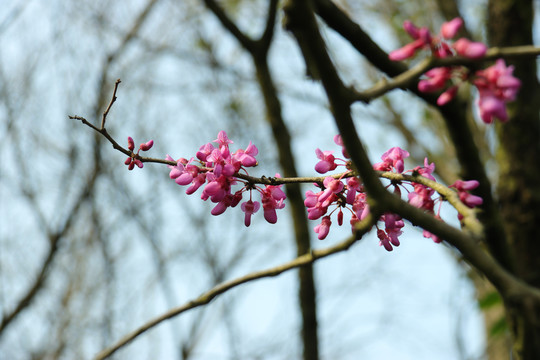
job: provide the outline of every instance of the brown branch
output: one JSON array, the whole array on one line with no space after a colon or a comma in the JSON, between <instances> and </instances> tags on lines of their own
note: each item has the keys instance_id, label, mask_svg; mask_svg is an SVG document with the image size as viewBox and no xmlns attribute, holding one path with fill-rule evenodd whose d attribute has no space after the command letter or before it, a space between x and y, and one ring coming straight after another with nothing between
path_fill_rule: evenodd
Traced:
<instances>
[{"instance_id":1,"label":"brown branch","mask_svg":"<svg viewBox=\"0 0 540 360\"><path fill-rule=\"evenodd\" d=\"M437 106L437 94L423 93L418 90L416 82L412 82L407 89L420 98L440 111L445 121L452 141L456 150L456 154L462 168L461 175L464 179L475 179L480 182L480 186L474 192L484 199L480 218L485 226L485 237L490 250L506 269L512 270L514 266L510 253L500 212L492 193L492 186L487 176L483 162L480 157L467 121L465 112L466 104L458 98L441 107ZM327 25L338 33L345 39L374 66L391 77L397 76L407 71L407 67L404 63L391 61L387 53L378 46L364 30L330 0L316 0L316 12L325 21Z\"/></svg>"},{"instance_id":2,"label":"brown branch","mask_svg":"<svg viewBox=\"0 0 540 360\"><path fill-rule=\"evenodd\" d=\"M342 95L343 85L329 57L308 1L290 0L285 4L286 23L297 39L300 46L307 47L302 51L306 55L312 57L312 64L320 75L322 83L330 104L334 118L342 135L344 143L349 153L357 156L352 158L353 162L364 182L368 195L373 197L370 204L373 208L398 214L415 225L419 226L447 241L458 249L464 257L468 261L487 277L505 298L519 299L514 293L526 294L540 304L540 290L529 287L509 272L479 245L478 239L472 235L454 228L402 200L398 197L380 189L380 182L371 178L376 175L370 165L361 141L358 137L350 113L350 104L343 100ZM366 182L366 175L370 177L370 181Z\"/></svg>"},{"instance_id":3,"label":"brown branch","mask_svg":"<svg viewBox=\"0 0 540 360\"><path fill-rule=\"evenodd\" d=\"M117 99L116 94L118 87L121 82L120 78L119 80L118 78L115 83L115 84L111 100L108 105L105 111L103 112L101 124L101 129L105 129L105 125L106 119L111 108L114 103Z\"/></svg>"},{"instance_id":4,"label":"brown branch","mask_svg":"<svg viewBox=\"0 0 540 360\"><path fill-rule=\"evenodd\" d=\"M254 49L254 41L242 32L236 25L227 15L223 9L213 0L204 0L205 4L218 19L221 23L241 44L244 48L249 49Z\"/></svg>"},{"instance_id":5,"label":"brown branch","mask_svg":"<svg viewBox=\"0 0 540 360\"><path fill-rule=\"evenodd\" d=\"M517 47L497 48L490 48L482 59L472 59L459 56L443 58L437 58L433 57L425 59L413 67L389 80L385 78L382 79L370 89L359 92L357 90L353 96L354 100L368 103L378 97L383 95L392 90L398 88L407 88L413 86L418 78L423 74L429 70L436 67L466 66L473 66L479 62L490 61L500 58L510 58L540 56L540 47L530 46L515 46Z\"/></svg>"},{"instance_id":6,"label":"brown branch","mask_svg":"<svg viewBox=\"0 0 540 360\"><path fill-rule=\"evenodd\" d=\"M453 206L464 218L463 223L479 237L481 227L476 218L475 211L469 208L461 202L455 191L441 184L419 175L411 175L388 172L372 171L380 177L395 181L408 181L425 185L433 189ZM296 176L280 178L276 177L256 177L240 173L236 173L234 176L251 184L273 185L309 183L314 183L318 184L322 187L325 178L330 177L337 179L358 176L358 173L353 171L346 171L346 172L322 176L312 177L300 177ZM69 116L70 119L74 119L80 121L105 137L112 144L114 148L131 157L137 158L142 162L158 163L173 166L177 166L176 162L164 159L145 157L136 154L118 144L112 136L111 136L104 127L98 128L83 117L79 116ZM116 99L116 93L118 85L121 82L119 78L115 84L112 99L103 115L102 124L104 124L109 111ZM199 167L203 171L211 170L204 167Z\"/></svg>"},{"instance_id":7,"label":"brown branch","mask_svg":"<svg viewBox=\"0 0 540 360\"><path fill-rule=\"evenodd\" d=\"M170 310L160 316L153 319L125 336L112 346L100 352L95 358L95 360L102 360L108 358L121 348L125 346L142 334L166 320L170 319L187 311L207 304L220 295L240 285L256 280L268 277L275 277L289 270L307 265L325 257L347 250L365 234L369 231L376 221L375 217L370 215L356 225L356 233L345 240L331 247L317 250L313 250L309 253L302 255L291 261L275 267L260 271L254 272L238 278L220 284L204 293L197 298Z\"/></svg>"},{"instance_id":8,"label":"brown branch","mask_svg":"<svg viewBox=\"0 0 540 360\"><path fill-rule=\"evenodd\" d=\"M44 286L53 263L58 253L60 241L64 238L67 232L71 230L72 223L75 221L75 217L81 207L87 199L96 181L97 177L95 173L88 180L82 192L79 196L65 221L62 225L60 229L53 233L48 233L49 243L49 250L45 259L36 278L23 297L19 301L14 309L9 313L3 315L0 325L0 335L22 311L32 303L38 293Z\"/></svg>"}]
</instances>

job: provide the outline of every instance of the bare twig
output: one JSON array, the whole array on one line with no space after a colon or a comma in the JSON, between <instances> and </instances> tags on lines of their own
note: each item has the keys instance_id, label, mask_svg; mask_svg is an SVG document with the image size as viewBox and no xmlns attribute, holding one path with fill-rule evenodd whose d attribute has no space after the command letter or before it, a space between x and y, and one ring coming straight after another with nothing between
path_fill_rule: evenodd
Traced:
<instances>
[{"instance_id":1,"label":"bare twig","mask_svg":"<svg viewBox=\"0 0 540 360\"><path fill-rule=\"evenodd\" d=\"M120 78L119 80L118 78L115 83L115 84L111 100L105 111L103 112L101 124L101 129L105 129L105 125L106 119L110 110L112 106L116 100L117 99L116 94L118 87L121 82Z\"/></svg>"},{"instance_id":2,"label":"bare twig","mask_svg":"<svg viewBox=\"0 0 540 360\"><path fill-rule=\"evenodd\" d=\"M95 360L102 360L107 358L142 334L166 320L170 319L187 311L207 304L216 297L242 284L268 277L275 277L289 270L310 264L324 257L347 250L365 234L369 231L376 221L376 217L369 216L357 224L356 229L356 233L345 240L331 247L312 251L284 264L264 270L251 273L233 280L222 283L209 290L197 298L170 310L160 316L153 319L127 335L120 340L114 345L100 352L95 358Z\"/></svg>"}]
</instances>

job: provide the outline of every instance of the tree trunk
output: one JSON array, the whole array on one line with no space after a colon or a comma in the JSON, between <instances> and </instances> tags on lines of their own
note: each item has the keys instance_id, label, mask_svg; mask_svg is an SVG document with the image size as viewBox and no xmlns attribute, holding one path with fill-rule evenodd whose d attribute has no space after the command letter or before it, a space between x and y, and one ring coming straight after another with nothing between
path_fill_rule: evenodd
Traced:
<instances>
[{"instance_id":1,"label":"tree trunk","mask_svg":"<svg viewBox=\"0 0 540 360\"><path fill-rule=\"evenodd\" d=\"M523 82L517 100L508 106L510 119L508 123L496 126L499 145L497 160L499 167L499 181L497 189L501 212L508 241L513 251L516 275L532 286L540 289L540 237L538 231L540 220L540 134L540 88L537 76L536 59L511 61L515 68L514 75ZM488 40L490 46L515 46L533 43L532 28L534 13L533 0L490 0L488 10ZM513 354L515 359L540 359L540 313L529 308L514 308L511 303L506 303L507 317L513 338Z\"/></svg>"}]
</instances>

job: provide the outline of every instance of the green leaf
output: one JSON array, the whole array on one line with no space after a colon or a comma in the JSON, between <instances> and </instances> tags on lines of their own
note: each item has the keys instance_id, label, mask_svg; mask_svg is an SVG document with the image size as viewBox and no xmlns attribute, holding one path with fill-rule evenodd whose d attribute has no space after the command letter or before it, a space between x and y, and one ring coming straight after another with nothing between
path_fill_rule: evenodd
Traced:
<instances>
[{"instance_id":1,"label":"green leaf","mask_svg":"<svg viewBox=\"0 0 540 360\"><path fill-rule=\"evenodd\" d=\"M480 309L485 310L489 308L491 308L502 303L502 300L498 292L494 291L485 295L483 298L479 299L479 305Z\"/></svg>"},{"instance_id":2,"label":"green leaf","mask_svg":"<svg viewBox=\"0 0 540 360\"><path fill-rule=\"evenodd\" d=\"M503 335L507 330L508 329L508 325L505 317L502 317L492 325L489 332L489 336L492 337Z\"/></svg>"}]
</instances>

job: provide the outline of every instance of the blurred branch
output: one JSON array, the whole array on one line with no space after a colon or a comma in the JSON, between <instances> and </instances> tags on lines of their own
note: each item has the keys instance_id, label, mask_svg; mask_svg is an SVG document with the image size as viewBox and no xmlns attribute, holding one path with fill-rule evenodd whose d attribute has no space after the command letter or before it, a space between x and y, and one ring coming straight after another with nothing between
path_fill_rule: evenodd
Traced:
<instances>
[{"instance_id":1,"label":"blurred branch","mask_svg":"<svg viewBox=\"0 0 540 360\"><path fill-rule=\"evenodd\" d=\"M95 360L100 360L108 358L121 348L125 346L142 334L164 321L179 315L191 309L206 305L216 297L240 285L256 280L268 277L275 277L289 270L310 264L325 257L347 250L365 234L369 231L376 221L375 217L370 215L363 220L357 225L355 234L340 243L326 249L314 250L282 265L251 273L227 282L222 283L204 293L199 297L180 306L172 309L160 316L150 321L124 337L114 345L100 352L95 358Z\"/></svg>"},{"instance_id":2,"label":"blurred branch","mask_svg":"<svg viewBox=\"0 0 540 360\"><path fill-rule=\"evenodd\" d=\"M383 78L371 88L362 92L355 91L354 100L367 103L392 90L398 88L406 89L414 85L419 77L430 69L438 67L465 66L470 66L481 62L494 60L500 58L534 57L540 55L540 47L536 47L532 46L521 46L502 48L493 48L489 49L485 56L480 59L472 59L459 56L443 58L430 57L423 60L413 67L389 80Z\"/></svg>"},{"instance_id":3,"label":"blurred branch","mask_svg":"<svg viewBox=\"0 0 540 360\"><path fill-rule=\"evenodd\" d=\"M205 0L205 4L211 9L222 24L238 41L251 56L255 67L256 77L264 101L266 113L266 119L271 127L279 158L279 162L285 176L296 177L297 173L294 154L292 150L290 133L283 117L281 104L276 86L268 64L268 53L273 39L278 0L271 0L269 3L265 28L259 40L252 40L240 32L214 0ZM302 318L302 327L301 332L303 347L303 360L319 360L319 348L316 305L316 292L312 266L300 267L298 274L299 278L299 302ZM285 188L290 203L292 222L295 235L295 243L298 256L308 253L311 249L309 228L301 190L299 184L294 184Z\"/></svg>"},{"instance_id":4,"label":"blurred branch","mask_svg":"<svg viewBox=\"0 0 540 360\"><path fill-rule=\"evenodd\" d=\"M437 95L429 93L423 93L418 90L416 81L409 83L406 89L410 91L430 105L438 109L444 118L448 130L456 151L457 157L462 168L462 178L467 179L474 179L479 181L480 185L475 191L484 201L480 218L485 227L485 237L487 245L495 258L509 271L513 271L514 265L510 255L511 251L507 242L500 211L492 195L492 186L487 176L483 161L481 159L470 128L468 124L466 112L467 106L466 101L458 98L441 107L436 106ZM315 0L315 10L328 26L333 29L345 39L374 66L391 77L397 76L409 70L406 65L400 62L395 62L390 60L387 53L376 44L364 30L330 0ZM347 92L340 96L348 96Z\"/></svg>"},{"instance_id":5,"label":"blurred branch","mask_svg":"<svg viewBox=\"0 0 540 360\"><path fill-rule=\"evenodd\" d=\"M369 162L362 143L357 134L350 113L350 104L342 97L344 86L331 61L318 28L310 1L289 0L284 7L286 15L286 26L298 39L299 45L305 47L303 54L312 57L312 64L321 76L321 81L329 101L335 121L339 129L348 152L352 157L353 164L364 181L366 191L372 198L370 202L370 210L395 213L445 240L457 248L466 259L489 279L505 299L512 302L515 306L528 309L540 306L540 291L528 285L510 273L488 253L482 249L476 236L458 230L438 220L421 210L412 206L397 196L390 194L383 188Z\"/></svg>"},{"instance_id":6,"label":"blurred branch","mask_svg":"<svg viewBox=\"0 0 540 360\"><path fill-rule=\"evenodd\" d=\"M94 172L94 176L90 177L84 187L83 191L79 196L64 223L58 231L48 234L49 242L49 250L34 282L29 288L25 294L10 313L4 315L0 324L0 336L7 327L24 309L30 305L39 291L43 288L54 259L58 251L60 241L71 228L71 226L81 206L88 198L94 186L97 176Z\"/></svg>"}]
</instances>

